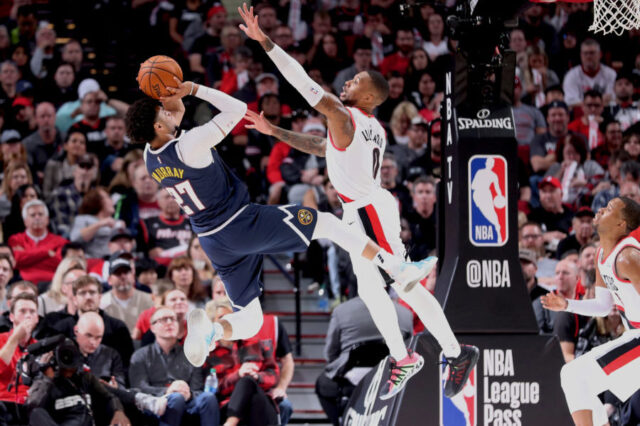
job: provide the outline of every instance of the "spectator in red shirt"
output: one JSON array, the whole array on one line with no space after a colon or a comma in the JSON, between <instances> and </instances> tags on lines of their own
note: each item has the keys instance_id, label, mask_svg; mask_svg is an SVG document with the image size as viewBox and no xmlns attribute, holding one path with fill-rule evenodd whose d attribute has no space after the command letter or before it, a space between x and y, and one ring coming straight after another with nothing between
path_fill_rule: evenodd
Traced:
<instances>
[{"instance_id":1,"label":"spectator in red shirt","mask_svg":"<svg viewBox=\"0 0 640 426\"><path fill-rule=\"evenodd\" d=\"M36 283L44 281L51 281L58 265L61 260L61 249L69 241L59 236L48 232L49 214L46 204L40 200L31 200L23 206L22 214L26 231L10 236L9 245L14 252L16 263L15 268L20 271L21 276L26 280Z\"/></svg>"},{"instance_id":2,"label":"spectator in red shirt","mask_svg":"<svg viewBox=\"0 0 640 426\"><path fill-rule=\"evenodd\" d=\"M32 333L38 323L37 304L37 300L35 295L28 293L21 293L16 295L11 306L10 317L14 327L11 331L0 334L0 401L5 401L5 405L10 413L14 412L6 402L17 404L24 404L27 396L28 387L20 381L17 389L7 390L10 384L15 385L16 377L16 366L19 360L25 353L25 348L36 341L32 338Z\"/></svg>"},{"instance_id":3,"label":"spectator in red shirt","mask_svg":"<svg viewBox=\"0 0 640 426\"><path fill-rule=\"evenodd\" d=\"M415 40L414 40L413 31L409 28L399 28L396 34L396 39L395 43L396 47L396 52L385 57L380 66L380 72L386 76L389 72L394 71L404 75L409 65L409 56L414 49Z\"/></svg>"},{"instance_id":4,"label":"spectator in red shirt","mask_svg":"<svg viewBox=\"0 0 640 426\"><path fill-rule=\"evenodd\" d=\"M604 136L599 128L603 120L602 116L604 109L602 94L596 90L589 90L584 94L583 105L584 115L569 123L568 130L584 136L588 143L588 148L590 151L604 143Z\"/></svg>"}]
</instances>

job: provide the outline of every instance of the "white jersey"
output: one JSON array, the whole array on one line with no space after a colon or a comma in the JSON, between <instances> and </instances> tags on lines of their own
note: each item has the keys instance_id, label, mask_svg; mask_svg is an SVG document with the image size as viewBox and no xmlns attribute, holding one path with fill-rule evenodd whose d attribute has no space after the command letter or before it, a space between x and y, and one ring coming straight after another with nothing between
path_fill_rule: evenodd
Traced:
<instances>
[{"instance_id":1,"label":"white jersey","mask_svg":"<svg viewBox=\"0 0 640 426\"><path fill-rule=\"evenodd\" d=\"M633 247L640 250L640 242L633 237L629 236L620 241L609 255L605 258L601 246L596 255L598 269L608 289L613 295L615 305L619 311L627 329L640 329L640 295L630 281L620 278L617 274L615 264L617 256L624 248Z\"/></svg>"},{"instance_id":2,"label":"white jersey","mask_svg":"<svg viewBox=\"0 0 640 426\"><path fill-rule=\"evenodd\" d=\"M327 169L330 180L341 197L346 202L356 200L366 197L380 187L380 169L386 145L386 133L383 127L373 115L366 114L358 108L347 107L355 130L351 144L345 149L337 148L329 131L328 135L329 143L326 148Z\"/></svg>"}]
</instances>

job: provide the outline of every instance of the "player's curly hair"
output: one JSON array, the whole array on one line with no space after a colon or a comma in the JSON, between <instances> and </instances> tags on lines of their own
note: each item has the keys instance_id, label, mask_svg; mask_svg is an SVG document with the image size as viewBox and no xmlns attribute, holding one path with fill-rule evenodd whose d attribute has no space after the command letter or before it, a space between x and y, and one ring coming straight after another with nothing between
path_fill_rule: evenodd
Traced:
<instances>
[{"instance_id":1,"label":"player's curly hair","mask_svg":"<svg viewBox=\"0 0 640 426\"><path fill-rule=\"evenodd\" d=\"M158 101L151 98L145 97L134 102L129 108L125 117L126 130L133 143L147 143L154 139L156 136L153 126L155 122L160 104Z\"/></svg>"}]
</instances>

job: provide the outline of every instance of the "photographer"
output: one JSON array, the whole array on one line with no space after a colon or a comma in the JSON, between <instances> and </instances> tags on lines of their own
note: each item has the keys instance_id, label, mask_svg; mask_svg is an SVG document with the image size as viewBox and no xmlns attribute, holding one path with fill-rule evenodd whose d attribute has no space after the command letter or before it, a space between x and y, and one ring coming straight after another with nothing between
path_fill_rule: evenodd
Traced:
<instances>
[{"instance_id":1,"label":"photographer","mask_svg":"<svg viewBox=\"0 0 640 426\"><path fill-rule=\"evenodd\" d=\"M44 374L39 376L34 382L30 390L27 405L29 412L29 425L36 426L52 426L56 425L73 426L89 426L107 424L112 425L131 426L129 419L125 416L121 402L105 388L93 374L82 371L83 359L79 349L73 341L67 338L54 349L55 361L46 368ZM108 424L103 421L108 418L112 418Z\"/></svg>"},{"instance_id":2,"label":"photographer","mask_svg":"<svg viewBox=\"0 0 640 426\"><path fill-rule=\"evenodd\" d=\"M0 399L4 406L4 410L0 410L0 425L11 421L13 414L20 418L23 413L22 405L26 400L28 387L20 380L17 387L13 387L16 383L16 366L21 357L25 354L25 348L36 341L32 338L32 332L36 326L38 321L36 296L29 293L20 293L15 295L12 301L9 318L13 324L13 329L0 335ZM14 421L19 420L13 417Z\"/></svg>"}]
</instances>

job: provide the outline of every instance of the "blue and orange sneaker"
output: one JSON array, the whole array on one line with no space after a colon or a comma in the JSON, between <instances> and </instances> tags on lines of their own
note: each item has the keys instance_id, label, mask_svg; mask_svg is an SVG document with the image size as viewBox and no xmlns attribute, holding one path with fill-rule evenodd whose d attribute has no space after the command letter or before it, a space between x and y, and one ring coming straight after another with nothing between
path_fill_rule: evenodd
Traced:
<instances>
[{"instance_id":1,"label":"blue and orange sneaker","mask_svg":"<svg viewBox=\"0 0 640 426\"><path fill-rule=\"evenodd\" d=\"M392 398L400 392L404 387L409 379L414 375L420 371L424 364L424 360L423 357L411 350L408 350L408 355L403 359L397 362L391 357L391 375L386 384L386 392L380 396L380 399L385 400Z\"/></svg>"}]
</instances>

